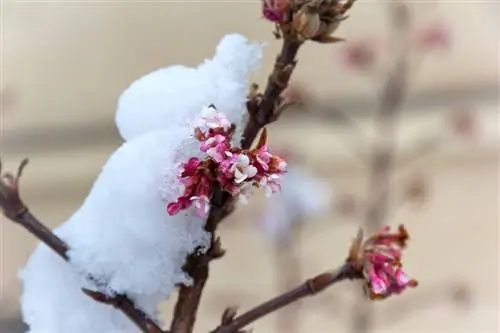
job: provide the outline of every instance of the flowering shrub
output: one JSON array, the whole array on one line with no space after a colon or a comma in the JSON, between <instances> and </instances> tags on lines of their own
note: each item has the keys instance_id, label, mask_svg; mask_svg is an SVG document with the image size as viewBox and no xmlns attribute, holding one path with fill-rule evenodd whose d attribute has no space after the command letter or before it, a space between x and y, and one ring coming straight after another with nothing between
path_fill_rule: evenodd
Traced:
<instances>
[{"instance_id":1,"label":"flowering shrub","mask_svg":"<svg viewBox=\"0 0 500 333\"><path fill-rule=\"evenodd\" d=\"M225 192L230 193L233 197L240 196L244 199L252 193L252 186L265 189L267 197L280 190L281 175L286 172L286 162L281 158L270 153L266 144L267 135L265 128L255 149L243 149L230 145L235 126L212 105L203 109L200 115L194 120L194 136L200 143L200 151L208 155L202 160L193 156L186 163L182 163L179 181L183 188L183 192L176 202L167 204L167 211L169 215L175 215L193 205L196 209L196 213L201 217L207 216L210 206L210 199L213 193L213 187L217 182Z\"/></svg>"},{"instance_id":2,"label":"flowering shrub","mask_svg":"<svg viewBox=\"0 0 500 333\"><path fill-rule=\"evenodd\" d=\"M336 43L344 39L332 36L347 15L355 0L262 0L263 17L274 23L276 37L284 40L263 92L255 84L247 96L249 81L260 60L262 46L236 34L225 36L217 47L214 57L205 61L196 68L173 66L154 71L134 81L120 97L116 117L116 124L124 142L109 158L81 207L53 233L35 217L20 198L18 183L25 161L15 176L6 171L0 179L0 207L6 217L25 228L43 242L35 250L21 274L24 289L21 301L23 316L32 333L95 332L192 333L209 272L209 262L224 256L220 238L216 236L218 225L232 210L237 198L244 199L252 194L253 188L263 188L268 196L281 190L282 177L287 171L287 162L268 150L266 126L279 118L287 104L283 95L297 63L296 57L301 46L307 42ZM409 234L401 226L396 234L387 229L365 240L360 232L347 258L338 267L315 276L285 294L277 296L238 316L235 309L229 308L223 313L220 324L210 333L239 333L254 321L293 302L345 280L365 279L367 294L373 299L385 298L417 285L416 281L407 277L402 269L401 258ZM300 190L309 196L281 197L296 206L287 213L303 214L319 209L316 186L307 188L301 184ZM169 330L165 332L157 310L160 304L169 299L176 287L178 294ZM352 56L353 62L370 64L374 55L361 50ZM432 33L425 43L436 44L439 36ZM390 93L391 105L397 105L399 93ZM179 213L193 207L197 216ZM212 105L202 108L210 103L219 105L221 113ZM167 184L158 189L160 178ZM193 126L186 126L186 120L191 121ZM177 163L180 155L183 163Z\"/></svg>"}]
</instances>

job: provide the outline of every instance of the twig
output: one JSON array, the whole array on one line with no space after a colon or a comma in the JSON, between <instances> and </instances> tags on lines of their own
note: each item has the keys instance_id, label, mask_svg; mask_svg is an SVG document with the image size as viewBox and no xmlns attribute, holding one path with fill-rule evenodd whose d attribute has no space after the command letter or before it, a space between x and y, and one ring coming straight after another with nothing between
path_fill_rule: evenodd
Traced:
<instances>
[{"instance_id":1,"label":"twig","mask_svg":"<svg viewBox=\"0 0 500 333\"><path fill-rule=\"evenodd\" d=\"M0 181L0 206L4 214L7 218L23 227L60 256L64 261L70 261L67 253L69 248L67 244L44 225L31 213L20 197L19 190L19 182L23 170L29 161L25 158L21 163L15 176L9 172L2 173L1 162L0 163L0 173L2 177ZM145 333L164 333L159 326L144 313L135 307L134 302L124 295L120 295L110 298L98 292L88 290L84 290L85 294L97 301L111 305L115 307L121 311ZM93 280L91 276L89 280Z\"/></svg>"},{"instance_id":2,"label":"twig","mask_svg":"<svg viewBox=\"0 0 500 333\"><path fill-rule=\"evenodd\" d=\"M292 303L307 296L312 296L341 281L363 278L361 273L350 265L346 264L336 270L331 272L326 272L308 280L299 286L287 292L257 306L245 313L232 319L229 323L223 324L218 327L209 333L237 333L241 329L261 318Z\"/></svg>"},{"instance_id":3,"label":"twig","mask_svg":"<svg viewBox=\"0 0 500 333\"><path fill-rule=\"evenodd\" d=\"M273 120L276 104L287 85L295 65L295 57L302 43L292 36L286 35L283 41L282 49L276 60L274 68L257 109L252 113L249 109L250 117L245 128L241 145L245 149L250 147L261 129ZM209 262L212 258L210 254L204 254L194 253L188 257L185 270L194 280L193 286L180 286L178 298L176 303L170 328L173 333L192 333L203 290L209 275ZM209 216L204 229L212 235L212 248L215 243L215 232L220 221L227 215L227 207L234 204L234 200L217 185L214 190Z\"/></svg>"},{"instance_id":4,"label":"twig","mask_svg":"<svg viewBox=\"0 0 500 333\"><path fill-rule=\"evenodd\" d=\"M405 97L407 87L408 67L408 61L407 48L403 46L403 50L396 50L399 54L394 67L390 73L383 89L379 107L375 116L375 121L378 128L378 140L370 161L369 170L368 205L364 220L365 227L369 232L381 228L385 221L390 201L390 191L380 189L389 189L394 160L396 124L401 104ZM396 36L396 43L404 46L404 39L409 29L410 23L410 16L409 9L406 4L396 1L390 2L392 28ZM372 314L366 302L361 301L359 308L355 310L355 316L352 329L356 333L366 333L371 323Z\"/></svg>"},{"instance_id":5,"label":"twig","mask_svg":"<svg viewBox=\"0 0 500 333\"><path fill-rule=\"evenodd\" d=\"M344 121L351 129L356 131L356 133L362 141L364 143L369 142L365 134L364 135L364 130L362 125L352 117L342 110L335 107L329 107L329 112L337 116L340 121ZM355 147L348 147L353 144L346 140L345 144L349 149L353 156L355 156L365 167L366 161L366 156L362 153L358 151Z\"/></svg>"},{"instance_id":6,"label":"twig","mask_svg":"<svg viewBox=\"0 0 500 333\"><path fill-rule=\"evenodd\" d=\"M276 267L275 271L280 288L280 291L288 290L302 280L302 276L300 266L300 261L297 255L300 235L303 228L303 221L299 221L291 231L290 229L291 236L282 242L274 244ZM298 332L300 319L300 304L297 303L290 306L290 308L285 311L280 312L277 317L277 332L288 333Z\"/></svg>"}]
</instances>

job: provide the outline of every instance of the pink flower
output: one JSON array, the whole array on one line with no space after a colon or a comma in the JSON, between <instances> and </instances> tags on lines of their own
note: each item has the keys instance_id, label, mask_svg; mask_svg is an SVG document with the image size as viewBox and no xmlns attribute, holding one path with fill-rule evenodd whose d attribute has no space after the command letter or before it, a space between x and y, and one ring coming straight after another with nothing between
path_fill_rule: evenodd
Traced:
<instances>
[{"instance_id":1,"label":"pink flower","mask_svg":"<svg viewBox=\"0 0 500 333\"><path fill-rule=\"evenodd\" d=\"M193 157L189 159L187 163L183 163L181 166L181 173L180 177L188 177L194 174L199 166L201 165L201 160L195 157Z\"/></svg>"},{"instance_id":2,"label":"pink flower","mask_svg":"<svg viewBox=\"0 0 500 333\"><path fill-rule=\"evenodd\" d=\"M185 187L181 195L176 202L170 203L167 206L167 212L170 216L178 214L180 211L185 210L194 205L196 209L196 213L201 217L203 217L208 213L209 207L209 199L212 189L212 184L209 178L204 174L204 170L200 168L201 162L196 158L191 158L188 163L183 164L184 168L179 178L179 183Z\"/></svg>"},{"instance_id":3,"label":"pink flower","mask_svg":"<svg viewBox=\"0 0 500 333\"><path fill-rule=\"evenodd\" d=\"M191 206L191 203L189 199L184 197L180 197L177 202L169 203L167 206L167 211L168 215L172 216L177 214L181 211L186 209Z\"/></svg>"},{"instance_id":4,"label":"pink flower","mask_svg":"<svg viewBox=\"0 0 500 333\"><path fill-rule=\"evenodd\" d=\"M255 156L257 161L262 169L266 172L269 168L269 163L270 165L272 155L268 152L268 147L265 145L258 149Z\"/></svg>"},{"instance_id":5,"label":"pink flower","mask_svg":"<svg viewBox=\"0 0 500 333\"><path fill-rule=\"evenodd\" d=\"M218 134L209 138L205 141L202 141L200 145L200 151L207 153L207 155L211 157L214 161L219 163L222 162L229 147L229 143L225 136Z\"/></svg>"},{"instance_id":6,"label":"pink flower","mask_svg":"<svg viewBox=\"0 0 500 333\"><path fill-rule=\"evenodd\" d=\"M403 269L402 262L402 249L405 248L409 236L404 226L400 226L397 233L391 233L389 228L385 227L382 231L364 241L362 239L362 232L358 237L353 244L349 258L350 261L353 265L361 267L366 280L365 290L371 299L383 299L393 294L399 294L404 291L409 287L416 287L419 283L414 279L410 278Z\"/></svg>"},{"instance_id":7,"label":"pink flower","mask_svg":"<svg viewBox=\"0 0 500 333\"><path fill-rule=\"evenodd\" d=\"M193 204L196 209L196 212L199 217L204 217L208 214L210 207L210 201L206 195L201 195L203 196L194 196L190 198Z\"/></svg>"},{"instance_id":8,"label":"pink flower","mask_svg":"<svg viewBox=\"0 0 500 333\"><path fill-rule=\"evenodd\" d=\"M207 154L204 160L194 157L190 158L187 163L182 163L178 181L182 186L177 201L167 204L167 213L173 216L193 205L198 216L206 216L210 208L210 200L216 180L223 190L229 193L234 197L240 195L243 202L252 192L252 186L265 188L267 196L280 190L280 175L286 171L286 164L280 157L270 154L266 145L266 132L264 128L257 149L245 150L231 146L231 138L234 128L225 115L219 112L212 106L204 109L194 122L195 130L195 138L200 141L200 151Z\"/></svg>"},{"instance_id":9,"label":"pink flower","mask_svg":"<svg viewBox=\"0 0 500 333\"><path fill-rule=\"evenodd\" d=\"M283 22L285 14L291 2L290 0L262 0L262 12L264 17L269 21L278 23Z\"/></svg>"},{"instance_id":10,"label":"pink flower","mask_svg":"<svg viewBox=\"0 0 500 333\"><path fill-rule=\"evenodd\" d=\"M422 49L443 48L447 48L451 46L452 35L450 27L442 21L437 21L425 26L422 30L418 31L415 37L415 43L418 47Z\"/></svg>"},{"instance_id":11,"label":"pink flower","mask_svg":"<svg viewBox=\"0 0 500 333\"><path fill-rule=\"evenodd\" d=\"M226 132L231 128L231 123L227 117L223 114L219 112L213 107L205 107L202 111L200 115L194 120L194 127L200 130L203 134L207 134L209 130L217 129L219 128Z\"/></svg>"},{"instance_id":12,"label":"pink flower","mask_svg":"<svg viewBox=\"0 0 500 333\"><path fill-rule=\"evenodd\" d=\"M250 164L250 160L248 156L244 154L237 155L233 165L232 164L231 170L234 174L235 184L239 184L243 182L248 179L253 178L257 173L257 168Z\"/></svg>"},{"instance_id":13,"label":"pink flower","mask_svg":"<svg viewBox=\"0 0 500 333\"><path fill-rule=\"evenodd\" d=\"M368 276L370 283L370 287L372 292L377 295L381 295L385 294L390 286L388 283L386 283L385 279L377 274L374 269L371 269L368 275Z\"/></svg>"},{"instance_id":14,"label":"pink flower","mask_svg":"<svg viewBox=\"0 0 500 333\"><path fill-rule=\"evenodd\" d=\"M270 197L272 194L277 193L281 190L281 186L280 183L281 177L277 174L270 174L272 175L262 177L260 181L259 182L259 186L265 189L265 193L266 197Z\"/></svg>"}]
</instances>

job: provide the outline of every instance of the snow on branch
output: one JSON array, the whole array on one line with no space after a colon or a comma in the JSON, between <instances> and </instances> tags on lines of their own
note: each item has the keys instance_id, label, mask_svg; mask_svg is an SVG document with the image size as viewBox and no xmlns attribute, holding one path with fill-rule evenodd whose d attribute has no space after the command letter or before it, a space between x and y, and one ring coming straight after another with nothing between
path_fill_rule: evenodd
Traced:
<instances>
[{"instance_id":1,"label":"snow on branch","mask_svg":"<svg viewBox=\"0 0 500 333\"><path fill-rule=\"evenodd\" d=\"M249 42L244 36L233 34L222 38L213 57L194 68L174 66L155 71L135 81L120 97L116 115L116 125L125 142L110 156L81 207L63 224L52 232L33 216L19 196L19 179L26 162L22 163L17 174L3 173L0 185L0 204L5 216L24 227L41 241L20 274L24 288L21 300L23 316L32 333L144 332L149 333L167 332L157 310L160 303L169 299L175 288L179 290L168 333L192 333L200 302L209 274L209 261L223 257L224 251L216 231L221 220L231 213L238 199L246 198L253 188L264 188L268 194L279 192L286 171L286 161L268 150L266 126L277 119L289 104L282 95L294 70L298 51L305 42L336 43L343 39L331 35L345 18L354 1L324 0L263 0L262 5L263 16L276 25L275 36L283 42L265 89L259 93L258 86L248 81L258 67L262 53L262 45ZM299 299L316 293L340 281L352 279L364 279L366 295L373 299L385 298L416 285L416 281L407 277L402 268L401 257L409 235L401 226L395 234L386 228L365 239L359 234L340 268L314 277L303 284L239 316L229 310L224 313L221 324L211 333L238 333L250 323ZM307 210L317 205L309 204Z\"/></svg>"}]
</instances>

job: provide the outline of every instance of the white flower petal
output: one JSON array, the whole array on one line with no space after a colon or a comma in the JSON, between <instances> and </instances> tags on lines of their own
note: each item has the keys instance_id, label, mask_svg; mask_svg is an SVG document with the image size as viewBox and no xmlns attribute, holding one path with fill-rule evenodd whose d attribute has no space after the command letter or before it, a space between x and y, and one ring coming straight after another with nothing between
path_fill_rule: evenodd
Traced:
<instances>
[{"instance_id":1,"label":"white flower petal","mask_svg":"<svg viewBox=\"0 0 500 333\"><path fill-rule=\"evenodd\" d=\"M250 178L254 177L257 173L258 172L257 168L251 165L250 165L245 169L244 173L248 176L246 177Z\"/></svg>"}]
</instances>

